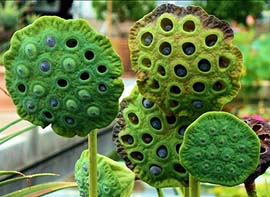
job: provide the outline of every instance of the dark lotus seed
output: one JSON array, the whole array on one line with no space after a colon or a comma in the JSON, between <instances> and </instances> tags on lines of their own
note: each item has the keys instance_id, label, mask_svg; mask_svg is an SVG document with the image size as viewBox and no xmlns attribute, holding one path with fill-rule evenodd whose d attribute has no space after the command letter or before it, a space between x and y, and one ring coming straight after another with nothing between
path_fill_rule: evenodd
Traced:
<instances>
[{"instance_id":1,"label":"dark lotus seed","mask_svg":"<svg viewBox=\"0 0 270 197\"><path fill-rule=\"evenodd\" d=\"M164 31L170 31L172 29L172 25L166 25L164 29L166 30Z\"/></svg>"},{"instance_id":2,"label":"dark lotus seed","mask_svg":"<svg viewBox=\"0 0 270 197\"><path fill-rule=\"evenodd\" d=\"M187 127L188 126L181 126L178 131L179 134L183 136Z\"/></svg>"},{"instance_id":3,"label":"dark lotus seed","mask_svg":"<svg viewBox=\"0 0 270 197\"><path fill-rule=\"evenodd\" d=\"M180 65L176 65L174 68L174 71L177 76L182 77L186 76L187 75L187 71L185 67L179 64Z\"/></svg>"},{"instance_id":4,"label":"dark lotus seed","mask_svg":"<svg viewBox=\"0 0 270 197\"><path fill-rule=\"evenodd\" d=\"M143 134L142 139L144 142L148 144L149 143L153 140L153 137L149 134Z\"/></svg>"},{"instance_id":5,"label":"dark lotus seed","mask_svg":"<svg viewBox=\"0 0 270 197\"><path fill-rule=\"evenodd\" d=\"M58 100L54 98L50 99L50 104L52 107L56 107L58 104Z\"/></svg>"},{"instance_id":6,"label":"dark lotus seed","mask_svg":"<svg viewBox=\"0 0 270 197\"><path fill-rule=\"evenodd\" d=\"M157 151L157 153L158 157L163 158L167 157L168 153L167 148L164 146L160 146Z\"/></svg>"},{"instance_id":7,"label":"dark lotus seed","mask_svg":"<svg viewBox=\"0 0 270 197\"><path fill-rule=\"evenodd\" d=\"M121 137L124 143L131 144L135 143L134 142L134 140L132 136L130 135L125 135Z\"/></svg>"},{"instance_id":8,"label":"dark lotus seed","mask_svg":"<svg viewBox=\"0 0 270 197\"><path fill-rule=\"evenodd\" d=\"M99 90L102 92L104 92L108 89L107 88L104 84L100 84L99 86Z\"/></svg>"},{"instance_id":9,"label":"dark lotus seed","mask_svg":"<svg viewBox=\"0 0 270 197\"><path fill-rule=\"evenodd\" d=\"M35 108L35 105L33 101L28 101L26 105L27 109L31 110Z\"/></svg>"},{"instance_id":10,"label":"dark lotus seed","mask_svg":"<svg viewBox=\"0 0 270 197\"><path fill-rule=\"evenodd\" d=\"M153 38L151 34L149 34L145 37L144 42L144 43L147 47L148 46L152 43Z\"/></svg>"},{"instance_id":11,"label":"dark lotus seed","mask_svg":"<svg viewBox=\"0 0 270 197\"><path fill-rule=\"evenodd\" d=\"M211 65L209 61L205 59L203 59L199 61L198 66L199 70L205 72L209 71L211 67Z\"/></svg>"},{"instance_id":12,"label":"dark lotus seed","mask_svg":"<svg viewBox=\"0 0 270 197\"><path fill-rule=\"evenodd\" d=\"M171 51L171 47L167 46L163 48L162 47L162 52L161 50L162 54L167 55L169 55Z\"/></svg>"},{"instance_id":13,"label":"dark lotus seed","mask_svg":"<svg viewBox=\"0 0 270 197\"><path fill-rule=\"evenodd\" d=\"M159 130L163 127L162 126L160 119L159 119L155 117L150 120L151 124L151 126L155 129Z\"/></svg>"},{"instance_id":14,"label":"dark lotus seed","mask_svg":"<svg viewBox=\"0 0 270 197\"><path fill-rule=\"evenodd\" d=\"M191 55L195 52L195 48L194 44L190 43L184 43L182 47L185 54L187 55Z\"/></svg>"},{"instance_id":15,"label":"dark lotus seed","mask_svg":"<svg viewBox=\"0 0 270 197\"><path fill-rule=\"evenodd\" d=\"M157 175L161 174L162 170L162 168L158 166L154 165L153 164L150 168L150 173L155 176L159 176Z\"/></svg>"},{"instance_id":16,"label":"dark lotus seed","mask_svg":"<svg viewBox=\"0 0 270 197\"><path fill-rule=\"evenodd\" d=\"M55 37L51 36L47 36L46 39L46 45L50 47L53 47L56 43Z\"/></svg>"},{"instance_id":17,"label":"dark lotus seed","mask_svg":"<svg viewBox=\"0 0 270 197\"><path fill-rule=\"evenodd\" d=\"M142 161L144 158L143 154L139 152L135 151L137 152L132 152L131 155L131 157L137 160Z\"/></svg>"},{"instance_id":18,"label":"dark lotus seed","mask_svg":"<svg viewBox=\"0 0 270 197\"><path fill-rule=\"evenodd\" d=\"M215 45L217 41L218 37L214 34L210 34L212 35L207 36L205 40L206 45L210 47Z\"/></svg>"},{"instance_id":19,"label":"dark lotus seed","mask_svg":"<svg viewBox=\"0 0 270 197\"><path fill-rule=\"evenodd\" d=\"M153 102L148 99L144 98L143 101L143 106L146 108L150 108L155 104Z\"/></svg>"},{"instance_id":20,"label":"dark lotus seed","mask_svg":"<svg viewBox=\"0 0 270 197\"><path fill-rule=\"evenodd\" d=\"M71 125L75 123L73 122L75 122L73 118L69 117L66 117L65 120L66 123Z\"/></svg>"},{"instance_id":21,"label":"dark lotus seed","mask_svg":"<svg viewBox=\"0 0 270 197\"><path fill-rule=\"evenodd\" d=\"M48 61L44 61L40 63L40 70L43 72L48 72L50 69L50 65Z\"/></svg>"},{"instance_id":22,"label":"dark lotus seed","mask_svg":"<svg viewBox=\"0 0 270 197\"><path fill-rule=\"evenodd\" d=\"M197 82L193 85L193 89L197 92L201 92L205 89L205 85L204 84L200 82Z\"/></svg>"},{"instance_id":23,"label":"dark lotus seed","mask_svg":"<svg viewBox=\"0 0 270 197\"><path fill-rule=\"evenodd\" d=\"M202 108L204 106L203 102L198 100L194 100L193 102L192 100L192 105L196 108Z\"/></svg>"}]
</instances>

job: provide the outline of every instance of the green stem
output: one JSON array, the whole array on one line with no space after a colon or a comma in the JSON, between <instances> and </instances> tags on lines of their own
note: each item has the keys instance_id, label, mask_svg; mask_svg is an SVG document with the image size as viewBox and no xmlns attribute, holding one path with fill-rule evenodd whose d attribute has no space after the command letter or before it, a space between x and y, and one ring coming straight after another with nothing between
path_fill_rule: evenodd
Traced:
<instances>
[{"instance_id":1,"label":"green stem","mask_svg":"<svg viewBox=\"0 0 270 197\"><path fill-rule=\"evenodd\" d=\"M88 141L89 159L89 197L97 197L97 159L97 130L95 129L88 134Z\"/></svg>"},{"instance_id":2,"label":"green stem","mask_svg":"<svg viewBox=\"0 0 270 197\"><path fill-rule=\"evenodd\" d=\"M188 187L184 187L184 197L189 197L190 196L189 192L190 188Z\"/></svg>"},{"instance_id":3,"label":"green stem","mask_svg":"<svg viewBox=\"0 0 270 197\"><path fill-rule=\"evenodd\" d=\"M189 176L189 183L190 193L190 197L200 197L200 185L199 181L197 181L190 173Z\"/></svg>"},{"instance_id":4,"label":"green stem","mask_svg":"<svg viewBox=\"0 0 270 197\"><path fill-rule=\"evenodd\" d=\"M158 197L164 197L164 194L161 188L156 188L158 195Z\"/></svg>"},{"instance_id":5,"label":"green stem","mask_svg":"<svg viewBox=\"0 0 270 197\"><path fill-rule=\"evenodd\" d=\"M19 118L21 119L18 119L8 124L1 128L0 129L0 134L2 132L8 128L23 120L24 119Z\"/></svg>"}]
</instances>

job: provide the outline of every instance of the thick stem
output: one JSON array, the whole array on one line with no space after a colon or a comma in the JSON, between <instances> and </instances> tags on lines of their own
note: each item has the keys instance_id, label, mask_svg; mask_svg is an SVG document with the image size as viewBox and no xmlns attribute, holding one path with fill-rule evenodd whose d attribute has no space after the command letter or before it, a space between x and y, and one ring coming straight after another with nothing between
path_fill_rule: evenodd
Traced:
<instances>
[{"instance_id":1,"label":"thick stem","mask_svg":"<svg viewBox=\"0 0 270 197\"><path fill-rule=\"evenodd\" d=\"M184 197L189 197L190 196L189 192L190 188L188 187L184 187Z\"/></svg>"},{"instance_id":2,"label":"thick stem","mask_svg":"<svg viewBox=\"0 0 270 197\"><path fill-rule=\"evenodd\" d=\"M249 197L257 197L256 187L255 182L251 182L253 183L246 183L244 184L245 186L246 191Z\"/></svg>"},{"instance_id":3,"label":"thick stem","mask_svg":"<svg viewBox=\"0 0 270 197\"><path fill-rule=\"evenodd\" d=\"M88 178L89 186L89 197L97 197L97 159L97 130L95 129L88 134L88 141L89 159L89 167L88 165L89 171L89 180Z\"/></svg>"},{"instance_id":4,"label":"thick stem","mask_svg":"<svg viewBox=\"0 0 270 197\"><path fill-rule=\"evenodd\" d=\"M164 194L161 188L156 188L158 195L158 197L164 197Z\"/></svg>"},{"instance_id":5,"label":"thick stem","mask_svg":"<svg viewBox=\"0 0 270 197\"><path fill-rule=\"evenodd\" d=\"M190 193L190 197L200 197L200 185L199 181L198 181L195 179L194 178L190 173L189 176L189 183Z\"/></svg>"},{"instance_id":6,"label":"thick stem","mask_svg":"<svg viewBox=\"0 0 270 197\"><path fill-rule=\"evenodd\" d=\"M22 121L21 117L20 119L18 119L8 124L1 128L0 129L0 133L12 126L21 121Z\"/></svg>"}]
</instances>

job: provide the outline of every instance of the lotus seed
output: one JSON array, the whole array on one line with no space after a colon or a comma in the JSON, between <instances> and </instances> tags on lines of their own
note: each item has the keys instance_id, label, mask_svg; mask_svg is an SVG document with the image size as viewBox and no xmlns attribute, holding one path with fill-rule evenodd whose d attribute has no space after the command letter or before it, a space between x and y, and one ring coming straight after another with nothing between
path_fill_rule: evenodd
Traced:
<instances>
[{"instance_id":1,"label":"lotus seed","mask_svg":"<svg viewBox=\"0 0 270 197\"><path fill-rule=\"evenodd\" d=\"M51 47L55 46L56 42L56 41L55 37L51 36L47 36L46 39L46 45L50 47Z\"/></svg>"},{"instance_id":2,"label":"lotus seed","mask_svg":"<svg viewBox=\"0 0 270 197\"><path fill-rule=\"evenodd\" d=\"M42 61L40 64L40 70L43 72L48 72L50 69L50 63L47 61Z\"/></svg>"},{"instance_id":3,"label":"lotus seed","mask_svg":"<svg viewBox=\"0 0 270 197\"><path fill-rule=\"evenodd\" d=\"M155 129L159 130L163 127L162 126L160 119L159 119L155 117L153 118L152 118L150 122L151 122L151 126Z\"/></svg>"},{"instance_id":4,"label":"lotus seed","mask_svg":"<svg viewBox=\"0 0 270 197\"><path fill-rule=\"evenodd\" d=\"M192 104L194 107L200 109L198 108L203 108L204 105L202 101L197 100L193 100L195 101L192 101Z\"/></svg>"},{"instance_id":5,"label":"lotus seed","mask_svg":"<svg viewBox=\"0 0 270 197\"><path fill-rule=\"evenodd\" d=\"M157 151L157 155L161 158L163 158L167 157L168 153L167 148L164 146L160 146Z\"/></svg>"},{"instance_id":6,"label":"lotus seed","mask_svg":"<svg viewBox=\"0 0 270 197\"><path fill-rule=\"evenodd\" d=\"M150 168L150 173L155 176L159 176L157 175L161 174L162 170L162 168L158 166L154 165L153 164Z\"/></svg>"},{"instance_id":7,"label":"lotus seed","mask_svg":"<svg viewBox=\"0 0 270 197\"><path fill-rule=\"evenodd\" d=\"M187 71L185 67L181 65L176 65L174 69L175 74L180 77L183 77L187 75Z\"/></svg>"},{"instance_id":8,"label":"lotus seed","mask_svg":"<svg viewBox=\"0 0 270 197\"><path fill-rule=\"evenodd\" d=\"M143 101L143 106L146 108L150 108L155 104L153 102L148 99L144 98Z\"/></svg>"},{"instance_id":9,"label":"lotus seed","mask_svg":"<svg viewBox=\"0 0 270 197\"><path fill-rule=\"evenodd\" d=\"M50 99L50 105L53 107L57 107L58 105L58 100L54 98Z\"/></svg>"}]
</instances>

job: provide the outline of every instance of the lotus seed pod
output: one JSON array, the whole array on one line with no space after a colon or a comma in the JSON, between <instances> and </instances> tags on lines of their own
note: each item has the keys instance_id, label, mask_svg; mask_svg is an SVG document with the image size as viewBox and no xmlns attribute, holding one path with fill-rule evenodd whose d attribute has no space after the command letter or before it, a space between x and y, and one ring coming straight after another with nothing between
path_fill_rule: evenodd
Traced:
<instances>
[{"instance_id":1,"label":"lotus seed pod","mask_svg":"<svg viewBox=\"0 0 270 197\"><path fill-rule=\"evenodd\" d=\"M133 190L134 183L135 179L135 174L123 164L119 163L108 158L104 156L98 154L97 157L98 167L97 165L98 193L98 197L125 197L130 196ZM88 149L82 152L80 159L76 162L74 174L75 174L75 179L77 183L79 188L80 196L89 197L89 185L88 180L89 174L88 169L89 161L88 154Z\"/></svg>"},{"instance_id":2,"label":"lotus seed pod","mask_svg":"<svg viewBox=\"0 0 270 197\"><path fill-rule=\"evenodd\" d=\"M224 104L232 100L238 92L240 87L240 79L242 67L242 55L238 48L231 44L233 36L233 31L227 23L207 14L202 8L193 6L184 7L180 7L170 4L163 4L134 24L130 31L129 42L129 46L131 53L131 61L132 67L136 74L139 90L142 95L159 105L162 110L167 114L174 114L178 116L198 116L206 111L221 110Z\"/></svg>"},{"instance_id":3,"label":"lotus seed pod","mask_svg":"<svg viewBox=\"0 0 270 197\"><path fill-rule=\"evenodd\" d=\"M193 122L186 130L182 146L181 146L179 154L181 163L193 177L199 181L223 185L226 186L234 186L243 183L252 172L254 172L259 162L260 150L260 143L259 139L249 126L239 119L231 114L226 112L206 112Z\"/></svg>"},{"instance_id":4,"label":"lotus seed pod","mask_svg":"<svg viewBox=\"0 0 270 197\"><path fill-rule=\"evenodd\" d=\"M178 158L178 154L182 141L185 129L193 120L192 118L184 117L168 116L160 110L160 108L153 102L148 99L145 99L139 92L136 85L131 94L121 102L121 110L118 116L116 125L113 130L113 140L117 147L117 151L124 160L127 166L134 171L138 178L152 186L157 188L170 187L179 187L179 184L186 186L188 185L188 173L179 162Z\"/></svg>"},{"instance_id":5,"label":"lotus seed pod","mask_svg":"<svg viewBox=\"0 0 270 197\"><path fill-rule=\"evenodd\" d=\"M256 170L245 180L245 184L252 184L258 176L259 176L265 173L270 164L269 142L270 136L270 125L264 122L250 118L245 118L244 121L249 125L259 138L261 147L260 150L260 160Z\"/></svg>"},{"instance_id":6,"label":"lotus seed pod","mask_svg":"<svg viewBox=\"0 0 270 197\"><path fill-rule=\"evenodd\" d=\"M123 68L119 57L112 48L109 40L104 36L98 33L91 28L87 21L81 19L71 20L66 20L53 16L45 16L39 18L32 24L16 32L11 40L11 46L4 56L4 64L6 68L6 82L7 88L17 108L17 112L22 118L40 126L45 127L51 124L54 131L61 136L72 137L76 135L85 136L92 130L98 128L102 128L108 125L117 115L119 108L118 100L123 90L123 82L119 78L123 72Z\"/></svg>"}]
</instances>

